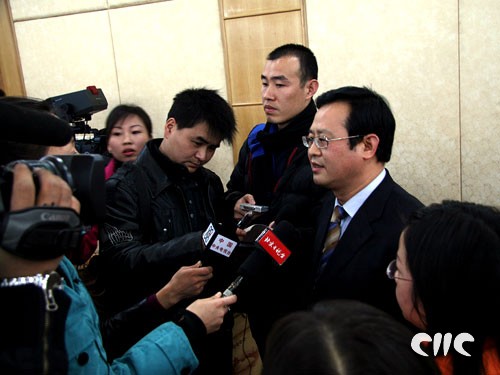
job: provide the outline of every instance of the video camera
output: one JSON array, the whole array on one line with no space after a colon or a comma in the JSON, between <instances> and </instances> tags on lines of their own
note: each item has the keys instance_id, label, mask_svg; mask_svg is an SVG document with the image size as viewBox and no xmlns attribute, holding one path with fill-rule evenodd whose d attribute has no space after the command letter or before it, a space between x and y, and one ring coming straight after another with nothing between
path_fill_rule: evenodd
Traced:
<instances>
[{"instance_id":1,"label":"video camera","mask_svg":"<svg viewBox=\"0 0 500 375\"><path fill-rule=\"evenodd\" d=\"M23 160L23 155L36 157L37 151L32 149L32 145L48 145L62 146L68 143L72 136L71 126L65 121L44 111L24 107L0 101L0 124L4 129L2 143L3 159L0 169L0 248L27 259L51 259L62 254L79 248L79 243L86 226L100 223L105 217L105 182L104 173L105 161L103 155L93 154L46 156L38 160ZM13 167L20 162L32 169L43 168L60 177L67 182L81 205L80 215L70 208L51 206L33 206L23 210L10 211L13 181ZM34 186L38 189L38 176L33 173Z\"/></svg>"},{"instance_id":2,"label":"video camera","mask_svg":"<svg viewBox=\"0 0 500 375\"><path fill-rule=\"evenodd\" d=\"M105 188L104 173L105 161L101 155L93 154L81 154L77 155L46 156L38 160L18 160L10 163L0 169L0 220L2 224L0 230L0 243L2 248L20 257L33 260L52 259L60 255L73 252L79 248L82 236L85 232L85 226L98 223L104 219L105 213ZM12 170L16 163L23 163L31 169L38 168L43 168L60 177L68 183L72 189L74 195L80 202L81 206L80 215L68 208L52 207L34 207L30 209L11 212L10 207L13 178ZM35 186L37 186L37 178L34 174Z\"/></svg>"},{"instance_id":3,"label":"video camera","mask_svg":"<svg viewBox=\"0 0 500 375\"><path fill-rule=\"evenodd\" d=\"M71 124L75 139L76 148L79 153L102 154L106 149L106 138L99 129L91 128L88 124L93 114L108 108L108 103L101 89L96 88L96 86L89 86L84 90L78 91L49 98L47 100L53 107L56 115Z\"/></svg>"},{"instance_id":4,"label":"video camera","mask_svg":"<svg viewBox=\"0 0 500 375\"><path fill-rule=\"evenodd\" d=\"M0 192L1 200L0 205L3 204L4 209L0 209L0 213L9 210L12 184L12 170L15 164L20 163L26 164L31 169L38 168L42 168L46 169L65 180L72 189L75 197L80 201L81 207L80 217L83 223L89 225L96 224L104 219L105 213L105 182L104 175L105 161L102 155L95 154L82 154L78 155L50 155L43 157L39 160L17 160L8 164L0 169Z\"/></svg>"}]
</instances>

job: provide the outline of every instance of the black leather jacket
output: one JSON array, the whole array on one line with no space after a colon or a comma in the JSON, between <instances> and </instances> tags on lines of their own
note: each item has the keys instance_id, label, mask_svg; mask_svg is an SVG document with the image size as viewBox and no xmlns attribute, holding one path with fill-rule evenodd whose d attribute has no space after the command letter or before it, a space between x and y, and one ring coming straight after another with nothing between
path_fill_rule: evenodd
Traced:
<instances>
[{"instance_id":1,"label":"black leather jacket","mask_svg":"<svg viewBox=\"0 0 500 375\"><path fill-rule=\"evenodd\" d=\"M113 313L132 305L163 287L181 266L193 264L200 259L205 260L204 264L214 265L214 279L218 281L218 264L211 264L207 257L212 255L210 251L203 251L201 235L210 223L219 223L225 221L223 217L223 186L219 176L207 169L201 168L194 173L189 173L185 167L172 162L158 150L161 139L149 141L135 164L124 164L106 183L106 195L107 212L105 222L101 227L100 240L100 251L102 256L101 273L100 278L105 281L106 295L104 310ZM141 205L149 205L150 215L146 218L141 217ZM209 283L205 289L207 293L216 292ZM143 179L146 188L142 189L138 179ZM147 230L151 234L148 239L144 234ZM219 255L214 262L223 261Z\"/></svg>"}]
</instances>

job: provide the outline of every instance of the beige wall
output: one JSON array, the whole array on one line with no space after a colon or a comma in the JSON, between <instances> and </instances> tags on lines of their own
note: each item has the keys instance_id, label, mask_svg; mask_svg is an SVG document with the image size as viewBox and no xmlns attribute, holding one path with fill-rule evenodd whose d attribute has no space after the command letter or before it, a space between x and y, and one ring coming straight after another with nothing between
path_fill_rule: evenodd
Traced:
<instances>
[{"instance_id":1,"label":"beige wall","mask_svg":"<svg viewBox=\"0 0 500 375\"><path fill-rule=\"evenodd\" d=\"M227 97L218 5L216 0L162 1L156 2L107 0L10 0L28 95L43 98L84 89L89 85L95 85L103 90L109 103L109 109L120 103L134 103L143 107L152 117L155 136L161 137L166 116L174 95L185 88L202 86L219 90L222 96ZM210 163L210 167L216 171L224 181L228 179L233 167L232 150L224 144ZM102 128L109 110L94 114L90 126Z\"/></svg>"},{"instance_id":2,"label":"beige wall","mask_svg":"<svg viewBox=\"0 0 500 375\"><path fill-rule=\"evenodd\" d=\"M496 0L421 0L417 2L394 0L380 0L375 2L363 0L337 1L307 0L309 46L316 52L320 69L320 93L330 88L349 84L370 86L387 97L398 121L392 160L387 166L394 178L410 191L427 203L447 198L469 200L500 206L500 148L496 142L500 135L500 65L497 60L500 55L500 3Z\"/></svg>"},{"instance_id":3,"label":"beige wall","mask_svg":"<svg viewBox=\"0 0 500 375\"><path fill-rule=\"evenodd\" d=\"M499 105L500 79L500 6L497 0L421 0L417 2L402 0L363 0L341 1L306 0L309 45L317 55L320 68L320 92L343 85L367 85L386 96L394 111L398 123L392 161L387 166L395 179L427 204L447 198L468 200L500 206L500 147ZM151 114L157 137L162 135L164 119L174 94L187 87L202 86L219 89L226 98L225 79L218 5L216 0L127 1L111 0L10 0L28 95L42 98L82 89L91 84L103 89L111 108L118 103L138 103ZM224 146L209 165L226 181L232 169L232 151ZM101 127L108 111L94 115L92 126Z\"/></svg>"}]
</instances>

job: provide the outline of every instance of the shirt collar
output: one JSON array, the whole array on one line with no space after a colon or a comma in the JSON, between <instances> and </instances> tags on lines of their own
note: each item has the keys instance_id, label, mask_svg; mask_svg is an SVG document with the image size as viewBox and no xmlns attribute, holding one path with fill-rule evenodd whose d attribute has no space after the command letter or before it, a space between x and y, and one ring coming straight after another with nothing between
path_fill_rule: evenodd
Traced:
<instances>
[{"instance_id":1,"label":"shirt collar","mask_svg":"<svg viewBox=\"0 0 500 375\"><path fill-rule=\"evenodd\" d=\"M350 199L342 205L343 208L349 216L351 218L352 218L375 189L378 187L385 177L387 173L385 167L377 177L372 180L368 185L356 194ZM335 206L340 205L337 198L335 200Z\"/></svg>"}]
</instances>

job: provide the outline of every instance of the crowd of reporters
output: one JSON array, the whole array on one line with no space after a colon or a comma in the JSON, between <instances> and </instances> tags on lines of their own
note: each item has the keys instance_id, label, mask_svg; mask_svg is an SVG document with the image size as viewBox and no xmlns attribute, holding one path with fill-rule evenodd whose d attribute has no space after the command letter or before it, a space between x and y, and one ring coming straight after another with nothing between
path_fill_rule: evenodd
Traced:
<instances>
[{"instance_id":1,"label":"crowd of reporters","mask_svg":"<svg viewBox=\"0 0 500 375\"><path fill-rule=\"evenodd\" d=\"M182 298L197 295L211 276L211 267L191 267L197 274L193 276L187 267L178 271L167 285L156 294L104 320L100 320L91 298L72 263L64 256L65 252L78 250L81 243L61 244L58 237L64 231L83 229L80 221L70 222L61 215L80 211L80 205L66 181L41 167L30 170L24 162L8 165L10 161L25 159L31 160L41 155L30 154L31 144L17 141L24 139L35 144L44 138L41 132L68 130L69 136L60 142L51 138L49 144L62 146L70 141L71 133L68 124L49 114L2 102L1 111L10 126L23 126L32 132L26 136L21 135L14 141L2 141L5 158L2 163L10 166L3 169L2 192L3 203L2 220L4 227L0 252L2 285L0 292L13 304L2 312L2 322L6 327L2 336L2 369L18 373L106 373L110 372L169 373L193 372L199 364L195 350L206 334L217 330L230 304L235 302L236 296L222 298L218 296L194 301L185 309L172 313L167 310ZM15 228L16 216L28 212L52 213L57 219L47 224L35 217L27 228ZM17 246L10 246L8 241L13 234L18 236ZM113 360L114 352L127 351ZM52 282L51 275L59 275L57 282ZM111 349L108 357L105 345ZM5 190L10 182L13 189Z\"/></svg>"},{"instance_id":2,"label":"crowd of reporters","mask_svg":"<svg viewBox=\"0 0 500 375\"><path fill-rule=\"evenodd\" d=\"M285 45L269 54L263 74L263 101L268 123L256 126L243 147L225 193L219 177L202 166L209 161L222 141L231 142L237 125L229 104L211 89L188 89L177 94L167 116L164 138L152 139L152 123L143 109L135 106L119 106L112 111L106 124L107 148L111 156L105 163L99 160L102 185L92 193L106 197L105 219L83 224L78 214L89 202L76 199L75 186L34 162L52 153L74 153L72 128L56 116L46 101L7 97L0 99L0 112L7 139L0 141L2 200L0 262L0 293L7 306L1 310L0 369L17 373L100 373L231 374L232 310L248 313L263 362L263 374L359 374L370 373L443 374L500 374L499 347L500 334L498 293L500 286L500 214L497 208L468 202L446 201L426 207L393 181L384 165L390 158L396 121L385 99L370 88L346 87L328 91L312 102L318 86L314 55L299 45ZM216 254L201 240L207 225L212 225L236 242L244 242L247 232L235 225L243 215L240 203L265 203L272 209L252 222L282 228L280 221L293 223L284 243L293 251L289 261L267 273L260 269L231 296L220 294L238 272L242 261L259 246L239 246L229 258ZM422 347L429 357L420 356L410 346L413 335L420 331L430 334L467 332L475 339L464 346L469 356L454 353L432 357L432 348ZM296 80L297 92L305 98L289 115L305 129L279 128L279 106L273 80L280 68ZM339 205L345 211L332 252L325 250L330 218ZM305 77L298 74L304 53L311 61ZM155 198L144 203L143 195Z\"/></svg>"}]
</instances>

